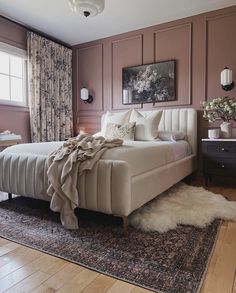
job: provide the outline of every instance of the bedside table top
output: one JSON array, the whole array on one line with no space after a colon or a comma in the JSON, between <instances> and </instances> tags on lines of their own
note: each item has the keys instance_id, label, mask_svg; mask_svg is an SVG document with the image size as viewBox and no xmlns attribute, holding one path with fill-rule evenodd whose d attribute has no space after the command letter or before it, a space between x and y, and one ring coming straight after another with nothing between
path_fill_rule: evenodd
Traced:
<instances>
[{"instance_id":1,"label":"bedside table top","mask_svg":"<svg viewBox=\"0 0 236 293\"><path fill-rule=\"evenodd\" d=\"M211 142L215 141L219 141L223 142L230 141L228 142L232 141L235 142L236 140L236 138L228 139L219 139L221 138L217 139L213 139L205 138L201 140L204 141L213 141Z\"/></svg>"}]
</instances>

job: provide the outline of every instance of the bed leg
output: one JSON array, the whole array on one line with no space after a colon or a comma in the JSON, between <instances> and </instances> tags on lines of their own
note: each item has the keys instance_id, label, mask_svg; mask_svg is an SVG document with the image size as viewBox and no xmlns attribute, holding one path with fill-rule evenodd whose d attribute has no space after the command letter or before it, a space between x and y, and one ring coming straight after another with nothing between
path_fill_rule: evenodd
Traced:
<instances>
[{"instance_id":1,"label":"bed leg","mask_svg":"<svg viewBox=\"0 0 236 293\"><path fill-rule=\"evenodd\" d=\"M11 201L12 199L12 193L8 193L8 200Z\"/></svg>"},{"instance_id":2,"label":"bed leg","mask_svg":"<svg viewBox=\"0 0 236 293\"><path fill-rule=\"evenodd\" d=\"M128 217L126 216L121 216L123 224L123 230L124 236L128 236Z\"/></svg>"},{"instance_id":3,"label":"bed leg","mask_svg":"<svg viewBox=\"0 0 236 293\"><path fill-rule=\"evenodd\" d=\"M128 236L128 216L116 215L113 216L118 217L122 219L123 232L124 236Z\"/></svg>"}]
</instances>

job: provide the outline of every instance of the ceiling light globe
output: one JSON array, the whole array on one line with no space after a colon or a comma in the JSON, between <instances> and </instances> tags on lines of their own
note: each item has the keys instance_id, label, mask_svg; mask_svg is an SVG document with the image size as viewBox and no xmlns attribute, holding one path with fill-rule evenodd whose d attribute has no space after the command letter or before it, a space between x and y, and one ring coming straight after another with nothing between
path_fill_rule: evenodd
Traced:
<instances>
[{"instance_id":1,"label":"ceiling light globe","mask_svg":"<svg viewBox=\"0 0 236 293\"><path fill-rule=\"evenodd\" d=\"M103 11L105 6L105 0L68 0L70 7L72 11L78 12L86 17L91 17L95 16Z\"/></svg>"}]
</instances>

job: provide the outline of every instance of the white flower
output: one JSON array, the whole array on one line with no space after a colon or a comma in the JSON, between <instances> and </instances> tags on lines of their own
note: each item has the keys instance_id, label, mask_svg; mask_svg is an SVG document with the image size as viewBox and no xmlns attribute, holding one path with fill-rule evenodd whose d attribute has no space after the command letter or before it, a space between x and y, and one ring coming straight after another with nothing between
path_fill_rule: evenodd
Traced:
<instances>
[{"instance_id":1,"label":"white flower","mask_svg":"<svg viewBox=\"0 0 236 293\"><path fill-rule=\"evenodd\" d=\"M216 98L211 101L207 101L201 102L202 107L204 111L203 117L207 119L209 122L213 122L217 119L221 119L225 121L229 121L234 120L236 121L236 102L234 99L225 97L220 97Z\"/></svg>"}]
</instances>

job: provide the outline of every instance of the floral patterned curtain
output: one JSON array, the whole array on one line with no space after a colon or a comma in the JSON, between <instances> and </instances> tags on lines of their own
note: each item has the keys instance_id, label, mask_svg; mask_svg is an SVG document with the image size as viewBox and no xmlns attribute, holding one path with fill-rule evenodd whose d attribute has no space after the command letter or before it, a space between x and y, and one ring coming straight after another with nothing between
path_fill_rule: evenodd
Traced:
<instances>
[{"instance_id":1,"label":"floral patterned curtain","mask_svg":"<svg viewBox=\"0 0 236 293\"><path fill-rule=\"evenodd\" d=\"M72 116L72 50L31 32L28 32L28 55L29 95L30 112L31 128L31 134L32 142L36 142L55 141L62 140L73 135Z\"/></svg>"}]
</instances>

